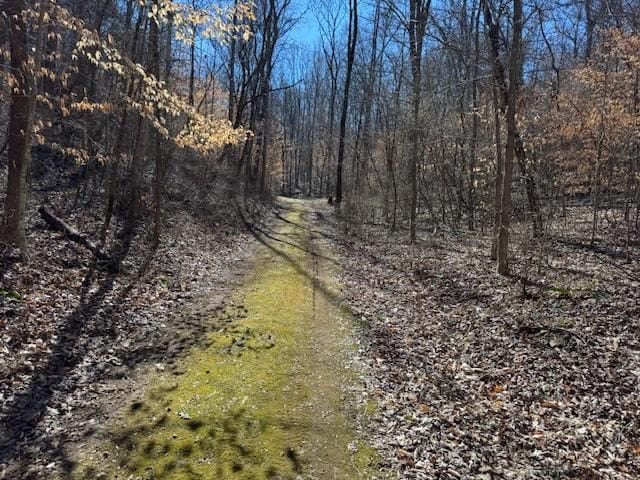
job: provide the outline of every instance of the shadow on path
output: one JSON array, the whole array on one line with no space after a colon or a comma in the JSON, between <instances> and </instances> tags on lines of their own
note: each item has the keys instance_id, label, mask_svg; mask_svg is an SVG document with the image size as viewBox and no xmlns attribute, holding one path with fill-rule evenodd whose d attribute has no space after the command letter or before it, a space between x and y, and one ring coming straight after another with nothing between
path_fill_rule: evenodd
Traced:
<instances>
[{"instance_id":1,"label":"shadow on path","mask_svg":"<svg viewBox=\"0 0 640 480\"><path fill-rule=\"evenodd\" d=\"M36 439L40 422L49 405L55 392L72 392L77 385L70 377L70 373L84 358L90 347L87 341L82 343L81 339L99 336L114 336L111 326L106 323L116 309L127 296L148 267L152 258L153 252L144 263L132 282L126 286L114 301L104 308L106 298L113 291L117 274L111 271L99 285L95 293L90 293L95 284L96 264L91 267L83 280L80 303L61 324L56 334L58 342L43 364L33 372L30 382L11 399L2 406L1 417L3 421L0 430L0 463L10 464L10 478L27 478L32 454L40 457L45 453L49 458L65 459L63 447L66 436L64 432L57 435L49 435ZM114 248L110 255L118 266L128 254L134 237L133 233L126 236L119 245ZM103 323L98 323L91 320L99 316ZM34 448L25 449L27 445Z\"/></svg>"}]
</instances>

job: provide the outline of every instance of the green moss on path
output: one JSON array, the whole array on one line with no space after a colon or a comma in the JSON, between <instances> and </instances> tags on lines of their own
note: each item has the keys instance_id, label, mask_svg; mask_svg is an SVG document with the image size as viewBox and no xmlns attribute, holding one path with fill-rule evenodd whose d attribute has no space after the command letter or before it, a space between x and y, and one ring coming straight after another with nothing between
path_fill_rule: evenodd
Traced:
<instances>
[{"instance_id":1,"label":"green moss on path","mask_svg":"<svg viewBox=\"0 0 640 480\"><path fill-rule=\"evenodd\" d=\"M351 364L355 323L334 303L333 266L328 248L312 230L310 204L298 201L286 201L288 212L280 230L260 237L264 243L255 272L236 297L244 313L233 322L211 334L207 348L195 348L178 364L179 377L168 372L157 377L142 400L133 404L108 432L108 440L80 462L75 477L174 479L287 479L291 478L336 479L374 478L375 453L360 441L355 429L355 408L349 400L358 381L358 373Z\"/></svg>"}]
</instances>

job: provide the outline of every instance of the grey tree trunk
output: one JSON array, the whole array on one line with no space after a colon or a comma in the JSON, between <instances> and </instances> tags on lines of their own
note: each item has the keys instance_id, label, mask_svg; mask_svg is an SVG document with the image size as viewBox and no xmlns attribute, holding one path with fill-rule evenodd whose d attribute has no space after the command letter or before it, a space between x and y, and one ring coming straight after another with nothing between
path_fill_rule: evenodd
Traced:
<instances>
[{"instance_id":1,"label":"grey tree trunk","mask_svg":"<svg viewBox=\"0 0 640 480\"><path fill-rule=\"evenodd\" d=\"M503 185L501 200L501 218L498 239L497 259L498 265L498 273L508 275L510 271L508 256L509 250L509 243L510 223L512 211L512 184L513 164L516 153L516 142L518 135L516 120L516 112L521 79L522 59L522 34L524 22L522 0L513 0L513 27L511 49L509 60L509 85L507 99L506 119L507 135L505 153Z\"/></svg>"},{"instance_id":2,"label":"grey tree trunk","mask_svg":"<svg viewBox=\"0 0 640 480\"><path fill-rule=\"evenodd\" d=\"M491 260L497 260L497 244L499 229L501 222L501 211L500 206L502 195L503 174L504 168L502 149L502 138L500 114L498 103L499 102L497 89L494 85L493 92L494 125L495 127L494 135L496 158L496 171L494 201L494 219L491 252Z\"/></svg>"}]
</instances>

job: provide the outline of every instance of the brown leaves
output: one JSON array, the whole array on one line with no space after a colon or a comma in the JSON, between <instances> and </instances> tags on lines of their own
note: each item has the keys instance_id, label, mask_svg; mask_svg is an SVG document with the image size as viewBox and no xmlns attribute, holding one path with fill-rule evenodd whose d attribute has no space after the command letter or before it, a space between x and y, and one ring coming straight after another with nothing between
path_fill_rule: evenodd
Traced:
<instances>
[{"instance_id":1,"label":"brown leaves","mask_svg":"<svg viewBox=\"0 0 640 480\"><path fill-rule=\"evenodd\" d=\"M206 338L207 319L216 317L211 303L202 306L202 313L192 315L184 306L195 296L214 289L223 298L230 269L240 269L249 250L250 238L236 227L231 206L224 202L217 208L207 208L207 222L203 222L184 212L169 211L163 244L142 278L137 275L148 256L148 246L144 230L133 241L122 272L110 279L105 272L91 268L91 255L60 236L29 224L32 256L29 263L6 264L0 289L0 431L17 425L17 432L27 433L22 422L38 420L37 429L25 440L21 434L20 457L34 469L33 478L50 478L45 466L55 454L55 445L63 439L69 444L79 440L98 421L104 418L103 402L126 397L122 392L132 368L141 361L164 368L165 362L195 339ZM9 415L8 408L31 384L40 385L51 395L43 409L31 409L20 415ZM102 220L91 211L72 212L70 222L81 223L88 232L98 232ZM48 373L46 366L70 357L79 361ZM59 203L58 191L47 191L48 200ZM72 324L74 313L81 304L85 307L77 322ZM107 246L118 240L108 236ZM0 460L0 476L6 466ZM171 279L171 283L159 281L163 277ZM32 213L26 217L34 220L38 217Z\"/></svg>"},{"instance_id":2,"label":"brown leaves","mask_svg":"<svg viewBox=\"0 0 640 480\"><path fill-rule=\"evenodd\" d=\"M557 410L561 410L563 408L562 407L559 403L551 401L545 400L541 402L541 405L546 408L549 408Z\"/></svg>"},{"instance_id":3,"label":"brown leaves","mask_svg":"<svg viewBox=\"0 0 640 480\"><path fill-rule=\"evenodd\" d=\"M535 280L532 298L522 298L517 283L495 275L487 255L488 243L465 244L451 237L412 248L384 230L371 228L344 251L347 304L355 311L366 316L371 390L382 391L383 406L376 415L376 439L386 463L398 470L401 478L550 478L564 475L568 478L596 478L597 472L607 472L600 478L630 480L640 477L638 442L640 399L637 394L637 374L640 370L640 336L636 320L640 303L640 291L631 287L631 280L587 252L568 244L554 244L549 252L548 265ZM552 285L570 286L570 295L558 296ZM519 328L523 325L538 325L528 333ZM564 337L560 345L550 341L556 336Z\"/></svg>"},{"instance_id":4,"label":"brown leaves","mask_svg":"<svg viewBox=\"0 0 640 480\"><path fill-rule=\"evenodd\" d=\"M587 181L589 173L595 162L603 161L606 157L623 158L634 148L634 139L639 134L638 127L635 94L638 70L640 65L636 48L640 43L640 36L626 34L617 29L602 31L603 41L587 65L576 67L569 70L561 92L552 96L556 105L541 104L534 115L527 116L525 131L531 133L530 144L535 145L545 145L547 154L555 159L567 180L574 184L579 181Z\"/></svg>"},{"instance_id":5,"label":"brown leaves","mask_svg":"<svg viewBox=\"0 0 640 480\"><path fill-rule=\"evenodd\" d=\"M411 466L415 465L415 461L411 453L408 451L401 448L398 448L396 451L397 458L403 463L407 465Z\"/></svg>"},{"instance_id":6,"label":"brown leaves","mask_svg":"<svg viewBox=\"0 0 640 480\"><path fill-rule=\"evenodd\" d=\"M489 391L489 393L490 397L495 398L501 393L505 391L505 387L502 385L494 385Z\"/></svg>"}]
</instances>

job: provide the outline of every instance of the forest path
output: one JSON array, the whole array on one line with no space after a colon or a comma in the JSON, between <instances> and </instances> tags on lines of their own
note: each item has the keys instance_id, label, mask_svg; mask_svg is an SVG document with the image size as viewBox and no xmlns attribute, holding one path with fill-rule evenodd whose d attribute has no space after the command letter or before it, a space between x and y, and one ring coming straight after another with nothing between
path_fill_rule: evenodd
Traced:
<instances>
[{"instance_id":1,"label":"forest path","mask_svg":"<svg viewBox=\"0 0 640 480\"><path fill-rule=\"evenodd\" d=\"M341 479L374 478L375 453L358 437L357 424L366 413L356 402L360 374L356 354L356 326L353 319L338 305L334 275L337 267L328 242L318 229L321 202L281 199L283 213L273 230L257 230L256 237L261 243L254 271L236 294L235 307L205 321L212 323L212 331L204 346L195 347L169 372L157 372L143 397L124 410L105 431L102 440L91 446L91 452L84 452L75 473L77 478L233 479Z\"/></svg>"}]
</instances>

